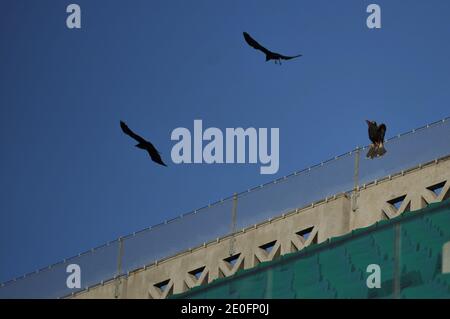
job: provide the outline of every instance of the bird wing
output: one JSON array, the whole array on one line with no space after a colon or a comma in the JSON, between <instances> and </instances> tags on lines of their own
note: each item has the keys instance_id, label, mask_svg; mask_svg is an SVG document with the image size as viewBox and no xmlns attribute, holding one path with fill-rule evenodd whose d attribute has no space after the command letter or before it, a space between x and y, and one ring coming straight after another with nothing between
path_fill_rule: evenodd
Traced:
<instances>
[{"instance_id":1,"label":"bird wing","mask_svg":"<svg viewBox=\"0 0 450 319\"><path fill-rule=\"evenodd\" d=\"M246 32L243 32L244 38L248 45L249 45L255 49L259 50L266 54L268 54L273 53L261 45L255 40Z\"/></svg>"},{"instance_id":2,"label":"bird wing","mask_svg":"<svg viewBox=\"0 0 450 319\"><path fill-rule=\"evenodd\" d=\"M150 141L146 143L146 148L150 156L153 161L164 166L168 166L162 161L162 159L159 152Z\"/></svg>"},{"instance_id":3,"label":"bird wing","mask_svg":"<svg viewBox=\"0 0 450 319\"><path fill-rule=\"evenodd\" d=\"M140 143L146 143L147 141L140 136L136 134L122 121L120 121L120 125L123 132L127 135L131 137Z\"/></svg>"},{"instance_id":4,"label":"bird wing","mask_svg":"<svg viewBox=\"0 0 450 319\"><path fill-rule=\"evenodd\" d=\"M279 55L281 59L288 60L295 58L300 57L303 55L301 54L293 56L286 56L279 54L281 55Z\"/></svg>"},{"instance_id":5,"label":"bird wing","mask_svg":"<svg viewBox=\"0 0 450 319\"><path fill-rule=\"evenodd\" d=\"M158 152L157 154L152 156L151 154L151 156L152 160L157 163L159 164L167 167L167 166L162 160L161 156L160 156Z\"/></svg>"},{"instance_id":6,"label":"bird wing","mask_svg":"<svg viewBox=\"0 0 450 319\"><path fill-rule=\"evenodd\" d=\"M379 128L378 126L378 131L380 142L384 142L385 135L386 129L387 129L385 124L380 124Z\"/></svg>"}]
</instances>

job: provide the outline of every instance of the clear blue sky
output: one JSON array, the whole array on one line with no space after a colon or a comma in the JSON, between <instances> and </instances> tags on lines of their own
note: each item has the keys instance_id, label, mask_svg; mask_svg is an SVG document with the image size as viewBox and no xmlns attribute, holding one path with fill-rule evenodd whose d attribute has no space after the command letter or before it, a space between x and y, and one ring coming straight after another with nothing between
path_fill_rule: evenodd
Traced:
<instances>
[{"instance_id":1,"label":"clear blue sky","mask_svg":"<svg viewBox=\"0 0 450 319\"><path fill-rule=\"evenodd\" d=\"M388 137L449 115L450 85L450 1L364 1L360 0L332 1L241 1L96 0L50 1L3 0L0 5L0 146L0 282L37 269L126 234L160 222L232 194L311 165L367 143L365 118L388 123ZM275 175L259 175L259 165L175 165L170 161L171 131L177 127L192 128L194 119L202 119L206 127L280 127L280 171ZM120 119L157 145L168 162L168 168L155 165L119 130ZM287 54L303 53L304 57L279 65L264 62L263 55L248 47L243 40L242 31L247 31L265 46ZM74 1L82 8L82 30L68 30L65 25L65 7ZM370 30L365 26L367 4L378 3L382 9L382 30Z\"/></svg>"}]
</instances>

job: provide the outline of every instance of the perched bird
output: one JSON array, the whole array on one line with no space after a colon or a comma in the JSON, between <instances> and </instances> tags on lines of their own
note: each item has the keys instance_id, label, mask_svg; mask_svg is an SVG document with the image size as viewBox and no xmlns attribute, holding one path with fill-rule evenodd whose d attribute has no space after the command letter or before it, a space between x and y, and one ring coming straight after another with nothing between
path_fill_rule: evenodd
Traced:
<instances>
[{"instance_id":1,"label":"perched bird","mask_svg":"<svg viewBox=\"0 0 450 319\"><path fill-rule=\"evenodd\" d=\"M255 49L262 51L266 56L266 62L270 60L274 60L276 64L278 62L281 66L281 60L288 60L302 56L301 54L293 56L285 56L278 53L273 52L267 49L261 45L255 40L246 32L242 32L245 40L249 45Z\"/></svg>"},{"instance_id":2,"label":"perched bird","mask_svg":"<svg viewBox=\"0 0 450 319\"><path fill-rule=\"evenodd\" d=\"M384 124L376 125L378 124L374 121L365 120L368 126L368 132L369 138L372 143L366 156L368 158L372 159L375 157L381 156L385 154L386 150L384 147L384 140L386 129L386 125Z\"/></svg>"},{"instance_id":3,"label":"perched bird","mask_svg":"<svg viewBox=\"0 0 450 319\"><path fill-rule=\"evenodd\" d=\"M153 161L161 165L166 166L167 166L162 160L160 155L158 151L153 145L153 144L148 141L147 141L140 136L136 134L122 121L120 121L120 125L123 132L134 139L139 143L134 146L147 151Z\"/></svg>"}]
</instances>

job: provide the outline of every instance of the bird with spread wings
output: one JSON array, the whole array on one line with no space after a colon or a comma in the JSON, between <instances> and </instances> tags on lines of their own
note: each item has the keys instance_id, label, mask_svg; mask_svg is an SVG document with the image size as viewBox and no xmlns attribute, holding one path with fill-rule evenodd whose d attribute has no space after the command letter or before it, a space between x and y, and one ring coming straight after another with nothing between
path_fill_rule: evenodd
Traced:
<instances>
[{"instance_id":1,"label":"bird with spread wings","mask_svg":"<svg viewBox=\"0 0 450 319\"><path fill-rule=\"evenodd\" d=\"M296 58L302 56L301 54L293 56L285 56L275 52L273 52L267 49L261 45L246 32L243 32L243 34L244 38L248 45L249 45L255 49L260 51L264 53L266 56L266 62L270 60L274 60L275 62L281 65L281 60L288 60Z\"/></svg>"},{"instance_id":2,"label":"bird with spread wings","mask_svg":"<svg viewBox=\"0 0 450 319\"><path fill-rule=\"evenodd\" d=\"M166 166L167 166L162 160L160 154L156 148L154 147L152 143L146 140L132 131L123 121L120 121L120 125L123 132L138 142L135 146L141 149L146 150L153 161L161 165Z\"/></svg>"}]
</instances>

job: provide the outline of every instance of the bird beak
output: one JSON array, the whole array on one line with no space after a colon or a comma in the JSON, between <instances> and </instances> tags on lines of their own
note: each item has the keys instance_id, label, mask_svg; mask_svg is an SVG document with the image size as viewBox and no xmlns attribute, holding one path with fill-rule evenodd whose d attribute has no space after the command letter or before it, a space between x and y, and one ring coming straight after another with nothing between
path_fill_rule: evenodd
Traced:
<instances>
[{"instance_id":1,"label":"bird beak","mask_svg":"<svg viewBox=\"0 0 450 319\"><path fill-rule=\"evenodd\" d=\"M367 125L370 125L371 123L371 121L367 120L366 121Z\"/></svg>"}]
</instances>

